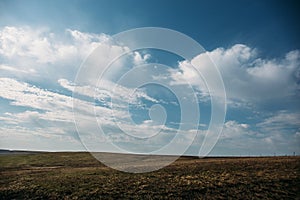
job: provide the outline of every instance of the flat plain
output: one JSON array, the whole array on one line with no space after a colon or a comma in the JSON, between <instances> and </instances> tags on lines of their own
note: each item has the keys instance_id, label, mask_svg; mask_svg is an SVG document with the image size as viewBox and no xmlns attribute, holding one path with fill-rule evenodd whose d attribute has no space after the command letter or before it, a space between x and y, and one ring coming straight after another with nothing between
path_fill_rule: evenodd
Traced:
<instances>
[{"instance_id":1,"label":"flat plain","mask_svg":"<svg viewBox=\"0 0 300 200\"><path fill-rule=\"evenodd\" d=\"M300 156L264 157L206 158L202 159L193 157L181 157L177 161L166 167L154 172L133 174L115 170L105 166L95 159L88 153L81 152L75 153L48 153L10 154L0 155L0 199L300 199L300 180L299 176L300 170ZM107 158L110 154L105 154Z\"/></svg>"}]
</instances>

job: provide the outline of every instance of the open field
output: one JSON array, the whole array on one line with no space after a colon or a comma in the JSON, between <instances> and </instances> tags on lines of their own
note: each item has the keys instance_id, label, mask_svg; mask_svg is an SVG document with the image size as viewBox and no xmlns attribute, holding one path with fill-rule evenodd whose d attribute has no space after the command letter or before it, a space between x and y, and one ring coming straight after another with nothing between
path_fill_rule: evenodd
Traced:
<instances>
[{"instance_id":1,"label":"open field","mask_svg":"<svg viewBox=\"0 0 300 200\"><path fill-rule=\"evenodd\" d=\"M9 154L0 156L0 174L1 178L0 195L0 199L129 199L210 199L214 198L227 199L300 199L300 180L299 176L300 168L300 157L296 156L292 157L270 157L248 158L208 158L202 159L182 157L171 165L155 172L140 174L133 174L117 171L109 168L100 163L87 153L39 153L37 154Z\"/></svg>"}]
</instances>

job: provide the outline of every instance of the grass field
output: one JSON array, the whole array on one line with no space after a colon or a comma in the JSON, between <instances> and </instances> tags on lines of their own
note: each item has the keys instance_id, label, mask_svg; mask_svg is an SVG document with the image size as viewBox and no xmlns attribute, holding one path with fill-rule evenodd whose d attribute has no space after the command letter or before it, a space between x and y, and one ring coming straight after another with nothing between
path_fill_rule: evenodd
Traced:
<instances>
[{"instance_id":1,"label":"grass field","mask_svg":"<svg viewBox=\"0 0 300 200\"><path fill-rule=\"evenodd\" d=\"M133 174L117 171L109 168L100 163L87 153L37 153L39 154L0 155L0 170L1 176L0 199L213 199L300 199L300 180L299 176L300 168L300 157L296 156L292 157L270 157L248 158L207 158L203 159L189 158L185 157L178 160L171 165L157 171L149 173L137 174Z\"/></svg>"}]
</instances>

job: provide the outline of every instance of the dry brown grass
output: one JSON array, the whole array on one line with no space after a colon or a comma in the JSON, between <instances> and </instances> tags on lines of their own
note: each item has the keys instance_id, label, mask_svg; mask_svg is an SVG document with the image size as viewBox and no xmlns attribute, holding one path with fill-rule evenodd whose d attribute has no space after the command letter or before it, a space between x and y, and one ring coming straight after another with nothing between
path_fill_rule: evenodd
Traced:
<instances>
[{"instance_id":1,"label":"dry brown grass","mask_svg":"<svg viewBox=\"0 0 300 200\"><path fill-rule=\"evenodd\" d=\"M1 176L0 199L213 199L299 199L300 183L299 175L300 157L237 158L208 158L204 159L186 158L181 158L171 165L158 171L149 173L139 174L133 174L121 172L111 169L101 164L87 153L40 153L42 154L22 155L5 155L0 156L0 170Z\"/></svg>"}]
</instances>

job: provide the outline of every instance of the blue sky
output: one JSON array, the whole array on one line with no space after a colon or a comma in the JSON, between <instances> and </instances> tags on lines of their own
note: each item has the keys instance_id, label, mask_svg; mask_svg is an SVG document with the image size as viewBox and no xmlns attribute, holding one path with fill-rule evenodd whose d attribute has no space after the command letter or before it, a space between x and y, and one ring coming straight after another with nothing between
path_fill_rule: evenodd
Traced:
<instances>
[{"instance_id":1,"label":"blue sky","mask_svg":"<svg viewBox=\"0 0 300 200\"><path fill-rule=\"evenodd\" d=\"M112 65L112 71L100 86L85 80L76 83L75 78L81 64L93 49L99 46L103 56L108 50L112 57L120 52L127 52L126 48L112 42L111 37L120 32L139 27L160 27L172 29L184 33L202 45L218 68L223 79L227 97L227 111L222 134L210 155L264 155L300 153L300 107L299 103L300 59L299 25L295 22L298 16L295 1L188 1L116 1L5 1L0 2L0 130L1 137L0 148L43 150L83 150L73 119L73 107L72 93L75 89L77 103L75 111L81 120L77 126L83 131L82 135L95 136L96 124L91 124L91 116L90 110L94 109L98 120L109 137L124 149L132 151L138 149L146 152L171 140L179 126L181 113L178 101L172 91L158 85L148 85L136 91L124 85L118 85L118 91L110 91L120 77L133 66L155 62L170 66L170 70L161 70L158 77L182 91L181 95L187 95L188 88L183 80L188 80L197 94L200 111L198 138L186 153L196 155L201 141L210 121L211 102L201 79L193 74L191 63L202 66L205 60L200 54L189 61L169 52L152 49L134 51ZM151 144L135 141L123 136L113 122L119 123L124 130L136 134L150 134L162 129L165 135L153 139ZM195 126L188 126L181 134L184 141L195 135ZM124 105L129 105L129 113L135 125L124 119ZM112 119L111 94L116 98L116 118ZM109 150L103 138L96 138L103 150ZM91 139L82 142L87 146L92 146ZM102 56L99 62L107 63L107 57ZM141 74L136 79L146 78ZM155 73L148 68L148 73ZM151 116L157 120L151 120Z\"/></svg>"}]
</instances>

